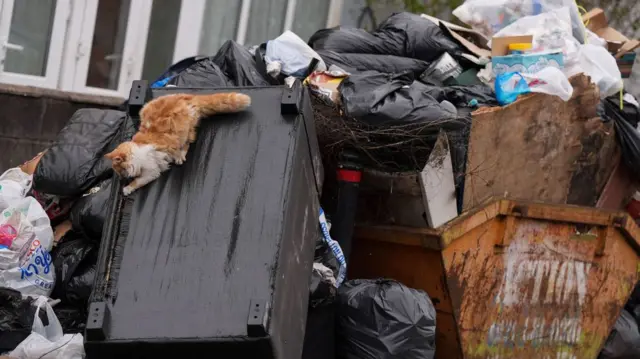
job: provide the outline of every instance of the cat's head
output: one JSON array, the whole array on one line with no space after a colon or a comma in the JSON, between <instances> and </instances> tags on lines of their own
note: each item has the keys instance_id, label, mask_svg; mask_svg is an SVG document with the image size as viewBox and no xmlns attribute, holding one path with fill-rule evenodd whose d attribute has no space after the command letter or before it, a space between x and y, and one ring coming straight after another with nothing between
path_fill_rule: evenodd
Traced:
<instances>
[{"instance_id":1,"label":"cat's head","mask_svg":"<svg viewBox=\"0 0 640 359\"><path fill-rule=\"evenodd\" d=\"M112 161L112 168L120 177L136 177L140 175L141 168L134 160L134 152L136 145L135 143L129 141L121 144L111 152L105 155L106 158Z\"/></svg>"}]
</instances>

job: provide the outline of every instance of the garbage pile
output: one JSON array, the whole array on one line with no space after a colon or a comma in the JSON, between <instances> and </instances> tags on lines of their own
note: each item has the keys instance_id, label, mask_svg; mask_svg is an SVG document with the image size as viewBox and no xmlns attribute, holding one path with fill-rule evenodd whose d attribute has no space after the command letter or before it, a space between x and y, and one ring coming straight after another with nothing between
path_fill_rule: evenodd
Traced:
<instances>
[{"instance_id":1,"label":"garbage pile","mask_svg":"<svg viewBox=\"0 0 640 359\"><path fill-rule=\"evenodd\" d=\"M214 56L189 57L173 65L153 82L152 87L214 88L289 85L297 78L312 92L320 145L327 163L347 149L355 152L366 169L388 173L421 171L438 143L449 144L454 196L459 199L453 213L460 214L467 165L468 143L475 110L514 104L530 93L550 95L568 102L574 95L571 78L586 73L600 92L599 116L614 124L624 164L640 179L640 112L637 101L622 88L621 57L634 51L637 42L612 40L601 10L581 16L574 1L543 0L528 8L518 0L483 1L468 0L453 13L472 28L465 28L425 15L398 13L387 18L374 32L341 27L317 31L307 43L290 31L264 44L249 48L228 40ZM24 341L42 343L31 346L44 350L65 339L63 358L73 358L81 352L81 336L86 320L86 304L91 294L102 234L113 189L111 164L103 156L116 146L119 132L131 131L124 111L88 109L78 111L60 133L54 145L22 167L7 171L0 179L0 286L8 301L0 301L12 319L6 325L0 320L0 353L9 352L17 358L27 357ZM309 290L310 298L304 358L433 358L435 354L436 310L428 294L389 280L361 280L348 277L348 260L337 242L331 238L328 219L320 213L316 254ZM638 336L636 306L623 313L615 330ZM615 352L620 345L613 333L602 354ZM39 324L44 311L49 325ZM606 358L622 358L613 353Z\"/></svg>"},{"instance_id":2,"label":"garbage pile","mask_svg":"<svg viewBox=\"0 0 640 359\"><path fill-rule=\"evenodd\" d=\"M87 319L86 307L92 290L98 253L111 192L112 165L102 156L117 145L116 135L122 130L126 116L122 111L83 109L76 112L58 136L54 144L30 161L17 168L10 169L0 176L0 204L2 212L2 242L0 246L0 285L13 300L5 303L23 311L13 312L17 321L0 326L0 342L5 338L13 338L12 345L2 345L0 352L10 351L13 358L45 357L50 358L79 358L83 356L83 333ZM36 325L39 317L43 317L40 331ZM22 341L14 342L20 332ZM25 333L24 328L34 328Z\"/></svg>"}]
</instances>

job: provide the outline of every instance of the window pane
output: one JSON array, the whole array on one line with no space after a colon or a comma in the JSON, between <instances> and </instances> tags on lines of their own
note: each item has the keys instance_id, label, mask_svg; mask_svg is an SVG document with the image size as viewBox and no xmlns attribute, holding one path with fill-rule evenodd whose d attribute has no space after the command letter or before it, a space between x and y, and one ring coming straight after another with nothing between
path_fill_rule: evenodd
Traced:
<instances>
[{"instance_id":1,"label":"window pane","mask_svg":"<svg viewBox=\"0 0 640 359\"><path fill-rule=\"evenodd\" d=\"M248 45L257 45L274 38L280 35L283 31L287 5L287 0L256 0L251 2L250 14L245 44Z\"/></svg>"},{"instance_id":2,"label":"window pane","mask_svg":"<svg viewBox=\"0 0 640 359\"><path fill-rule=\"evenodd\" d=\"M129 16L130 0L99 0L95 27L93 36L91 54L87 79L86 86L117 90L120 71L122 64L127 22Z\"/></svg>"},{"instance_id":3,"label":"window pane","mask_svg":"<svg viewBox=\"0 0 640 359\"><path fill-rule=\"evenodd\" d=\"M238 24L242 2L241 0L207 0L206 7L203 19L203 24L201 32L199 49L201 55L211 55L215 54L223 43L228 40L235 40L237 33Z\"/></svg>"},{"instance_id":4,"label":"window pane","mask_svg":"<svg viewBox=\"0 0 640 359\"><path fill-rule=\"evenodd\" d=\"M144 59L142 79L150 80L152 81L162 74L166 68L172 64L175 44L182 0L154 0L153 3Z\"/></svg>"},{"instance_id":5,"label":"window pane","mask_svg":"<svg viewBox=\"0 0 640 359\"><path fill-rule=\"evenodd\" d=\"M56 4L56 0L16 0L14 4L9 37L9 43L15 45L22 46L24 49L16 49L8 48L7 51L4 70L8 72L18 73L39 76L45 76L49 49L50 40L54 18Z\"/></svg>"},{"instance_id":6,"label":"window pane","mask_svg":"<svg viewBox=\"0 0 640 359\"><path fill-rule=\"evenodd\" d=\"M296 4L295 15L293 20L292 31L305 41L308 41L311 36L317 31L326 27L327 20L330 4L330 0L297 0Z\"/></svg>"}]
</instances>

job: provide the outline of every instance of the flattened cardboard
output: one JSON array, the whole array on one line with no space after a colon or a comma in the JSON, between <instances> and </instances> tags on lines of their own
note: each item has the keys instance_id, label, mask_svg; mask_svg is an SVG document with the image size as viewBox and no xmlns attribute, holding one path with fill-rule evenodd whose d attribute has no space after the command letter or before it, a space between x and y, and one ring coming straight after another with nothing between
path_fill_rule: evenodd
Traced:
<instances>
[{"instance_id":1,"label":"flattened cardboard","mask_svg":"<svg viewBox=\"0 0 640 359\"><path fill-rule=\"evenodd\" d=\"M425 14L421 14L422 17L431 21L438 25L445 33L453 38L470 52L480 58L488 58L491 54L490 49L488 46L488 39L479 32L453 24Z\"/></svg>"},{"instance_id":2,"label":"flattened cardboard","mask_svg":"<svg viewBox=\"0 0 640 359\"><path fill-rule=\"evenodd\" d=\"M448 222L458 216L456 195L455 188L455 181L450 150L447 136L445 132L441 131L438 136L432 152L424 169L420 172L419 179L422 195L424 208L428 223L430 228L436 228Z\"/></svg>"},{"instance_id":3,"label":"flattened cardboard","mask_svg":"<svg viewBox=\"0 0 640 359\"><path fill-rule=\"evenodd\" d=\"M606 16L603 10L599 8L595 8L582 16L583 20L587 23L586 27L600 37L607 41L609 51L614 52L617 59L621 58L626 53L633 51L639 47L640 47L640 41L634 39L630 39L615 29L609 26Z\"/></svg>"},{"instance_id":4,"label":"flattened cardboard","mask_svg":"<svg viewBox=\"0 0 640 359\"><path fill-rule=\"evenodd\" d=\"M492 38L491 45L492 43L491 55L492 57L499 56L505 56L509 54L508 45L514 43L532 43L533 39L533 35L521 35L523 36L518 36L496 37Z\"/></svg>"}]
</instances>

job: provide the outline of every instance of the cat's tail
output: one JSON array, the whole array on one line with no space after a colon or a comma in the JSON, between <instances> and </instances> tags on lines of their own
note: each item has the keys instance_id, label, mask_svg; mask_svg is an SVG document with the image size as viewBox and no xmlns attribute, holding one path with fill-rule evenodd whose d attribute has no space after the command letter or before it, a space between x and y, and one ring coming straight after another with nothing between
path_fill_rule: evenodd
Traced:
<instances>
[{"instance_id":1,"label":"cat's tail","mask_svg":"<svg viewBox=\"0 0 640 359\"><path fill-rule=\"evenodd\" d=\"M216 93L218 94L198 95L194 95L191 101L197 111L200 117L204 117L222 113L234 113L243 111L251 105L251 97L247 95L239 93Z\"/></svg>"}]
</instances>

